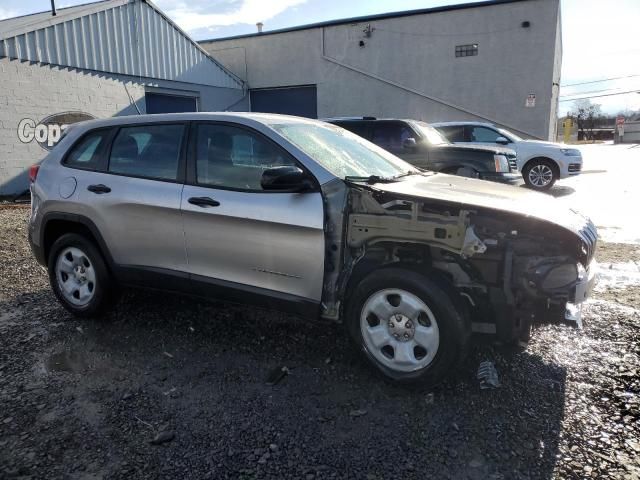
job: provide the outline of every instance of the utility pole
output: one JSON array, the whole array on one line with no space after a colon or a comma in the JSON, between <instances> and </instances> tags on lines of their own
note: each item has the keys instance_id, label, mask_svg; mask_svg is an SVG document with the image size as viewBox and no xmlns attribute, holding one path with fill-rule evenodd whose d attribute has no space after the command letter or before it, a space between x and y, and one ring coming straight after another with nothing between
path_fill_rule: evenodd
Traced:
<instances>
[{"instance_id":1,"label":"utility pole","mask_svg":"<svg viewBox=\"0 0 640 480\"><path fill-rule=\"evenodd\" d=\"M51 0L51 4L52 16L56 16L56 13L55 0Z\"/></svg>"}]
</instances>

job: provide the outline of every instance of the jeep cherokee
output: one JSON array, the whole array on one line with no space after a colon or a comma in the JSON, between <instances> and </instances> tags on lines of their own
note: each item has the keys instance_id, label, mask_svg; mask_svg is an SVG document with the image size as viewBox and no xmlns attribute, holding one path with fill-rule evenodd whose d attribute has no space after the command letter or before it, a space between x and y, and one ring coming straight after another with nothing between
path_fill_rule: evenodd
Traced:
<instances>
[{"instance_id":1,"label":"jeep cherokee","mask_svg":"<svg viewBox=\"0 0 640 480\"><path fill-rule=\"evenodd\" d=\"M28 237L37 260L48 269L52 289L64 308L79 316L97 316L113 305L117 285L126 285L159 289L295 312L302 317L341 320L361 353L387 377L399 381L437 382L463 358L472 331L495 335L505 342L527 337L533 323L563 321L567 307L584 301L593 285L596 230L592 222L539 193L462 177L420 171L386 151L340 127L312 120L269 114L191 113L119 117L74 124L39 166L31 167L31 211Z\"/></svg>"}]
</instances>

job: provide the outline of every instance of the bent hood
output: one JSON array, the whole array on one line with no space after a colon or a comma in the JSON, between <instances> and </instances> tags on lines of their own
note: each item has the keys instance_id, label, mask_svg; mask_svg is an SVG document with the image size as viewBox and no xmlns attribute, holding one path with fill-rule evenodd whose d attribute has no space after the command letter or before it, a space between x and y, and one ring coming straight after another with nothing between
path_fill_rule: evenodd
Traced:
<instances>
[{"instance_id":1,"label":"bent hood","mask_svg":"<svg viewBox=\"0 0 640 480\"><path fill-rule=\"evenodd\" d=\"M595 228L589 219L576 211L563 205L556 199L545 194L531 191L525 188L506 185L464 177L435 173L436 174L413 175L405 177L399 182L373 185L377 190L396 194L400 196L418 197L451 203L463 208L470 208L477 207L511 213L540 220L554 224L572 232L583 239L585 235L585 229L592 230L595 237Z\"/></svg>"}]
</instances>

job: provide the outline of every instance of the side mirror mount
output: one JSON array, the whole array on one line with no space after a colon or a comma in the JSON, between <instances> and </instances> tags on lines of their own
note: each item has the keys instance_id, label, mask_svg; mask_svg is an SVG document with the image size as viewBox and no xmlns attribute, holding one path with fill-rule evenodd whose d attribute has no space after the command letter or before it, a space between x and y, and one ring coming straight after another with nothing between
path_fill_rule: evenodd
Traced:
<instances>
[{"instance_id":1,"label":"side mirror mount","mask_svg":"<svg viewBox=\"0 0 640 480\"><path fill-rule=\"evenodd\" d=\"M271 191L294 192L300 193L314 189L314 183L309 174L305 172L297 166L279 166L266 169L263 173L261 179L261 186L264 190Z\"/></svg>"},{"instance_id":2,"label":"side mirror mount","mask_svg":"<svg viewBox=\"0 0 640 480\"><path fill-rule=\"evenodd\" d=\"M417 143L415 138L411 137L409 137L404 140L402 144L403 149L409 150L413 150L417 147Z\"/></svg>"},{"instance_id":3,"label":"side mirror mount","mask_svg":"<svg viewBox=\"0 0 640 480\"><path fill-rule=\"evenodd\" d=\"M500 136L495 139L495 143L501 144L502 145L506 145L509 143L510 143L508 139L507 138L503 136Z\"/></svg>"}]
</instances>

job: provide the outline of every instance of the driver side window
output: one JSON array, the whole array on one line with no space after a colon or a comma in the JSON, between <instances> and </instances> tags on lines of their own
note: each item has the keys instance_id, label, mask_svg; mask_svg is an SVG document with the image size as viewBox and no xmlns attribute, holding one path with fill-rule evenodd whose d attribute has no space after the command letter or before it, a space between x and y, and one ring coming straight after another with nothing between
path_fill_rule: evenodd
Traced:
<instances>
[{"instance_id":1,"label":"driver side window","mask_svg":"<svg viewBox=\"0 0 640 480\"><path fill-rule=\"evenodd\" d=\"M474 142L495 143L500 134L494 130L484 127L472 127L470 137L470 141Z\"/></svg>"},{"instance_id":2,"label":"driver side window","mask_svg":"<svg viewBox=\"0 0 640 480\"><path fill-rule=\"evenodd\" d=\"M295 161L284 151L253 132L236 127L214 124L199 124L196 129L196 180L199 185L212 186L242 190L258 191L262 190L261 183L262 174L267 169L278 166L296 166Z\"/></svg>"}]
</instances>

